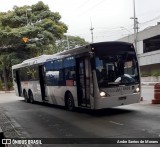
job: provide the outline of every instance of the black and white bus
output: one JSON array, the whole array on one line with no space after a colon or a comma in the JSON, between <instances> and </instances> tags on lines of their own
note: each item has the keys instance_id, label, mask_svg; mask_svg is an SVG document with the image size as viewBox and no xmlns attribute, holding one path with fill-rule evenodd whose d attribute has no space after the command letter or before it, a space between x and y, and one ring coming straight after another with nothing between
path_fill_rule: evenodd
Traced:
<instances>
[{"instance_id":1,"label":"black and white bus","mask_svg":"<svg viewBox=\"0 0 160 147\"><path fill-rule=\"evenodd\" d=\"M138 61L134 47L132 44L123 42L103 42L101 43L95 43L73 49L65 51L52 55L42 55L42 56L26 60L19 64L12 66L14 87L17 96L21 96L24 97L26 102L34 103L35 101L48 103L57 105L66 106L70 111L77 107L92 109L99 109L106 108L135 103L138 103L140 100L140 78Z\"/></svg>"}]
</instances>

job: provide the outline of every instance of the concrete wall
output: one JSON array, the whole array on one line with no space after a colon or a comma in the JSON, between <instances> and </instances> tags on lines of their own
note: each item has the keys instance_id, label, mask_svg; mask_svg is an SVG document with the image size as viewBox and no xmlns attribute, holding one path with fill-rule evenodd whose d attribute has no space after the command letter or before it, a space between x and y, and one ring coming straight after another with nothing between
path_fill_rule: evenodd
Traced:
<instances>
[{"instance_id":1,"label":"concrete wall","mask_svg":"<svg viewBox=\"0 0 160 147\"><path fill-rule=\"evenodd\" d=\"M142 83L145 82L156 82L154 83L159 82L160 82L160 76L158 77L148 76L150 77L141 77L141 81Z\"/></svg>"},{"instance_id":2,"label":"concrete wall","mask_svg":"<svg viewBox=\"0 0 160 147\"><path fill-rule=\"evenodd\" d=\"M139 32L138 31L137 38L137 52L139 60L140 66L151 65L155 64L160 63L160 49L156 51L151 52L143 53L143 40L159 35L160 35L160 25L156 25L156 26L151 27ZM127 42L134 43L134 34L127 36L119 39L118 41L123 41Z\"/></svg>"},{"instance_id":3,"label":"concrete wall","mask_svg":"<svg viewBox=\"0 0 160 147\"><path fill-rule=\"evenodd\" d=\"M160 50L156 50L158 51L147 52L149 53L140 54L138 55L139 61L140 66L149 65L155 64L159 64L160 62Z\"/></svg>"},{"instance_id":4,"label":"concrete wall","mask_svg":"<svg viewBox=\"0 0 160 147\"><path fill-rule=\"evenodd\" d=\"M149 38L159 35L160 35L160 25L155 25L157 26L153 26L137 33L137 42L142 41ZM118 41L126 41L132 43L134 42L134 34L118 39Z\"/></svg>"},{"instance_id":5,"label":"concrete wall","mask_svg":"<svg viewBox=\"0 0 160 147\"><path fill-rule=\"evenodd\" d=\"M137 52L138 56L139 54L143 54L143 41L138 41L137 44L137 48L138 48Z\"/></svg>"},{"instance_id":6,"label":"concrete wall","mask_svg":"<svg viewBox=\"0 0 160 147\"><path fill-rule=\"evenodd\" d=\"M159 70L160 73L160 64L154 64L152 65L140 66L141 74L146 74L146 73L150 75L154 75L152 74L155 73L155 71Z\"/></svg>"}]
</instances>

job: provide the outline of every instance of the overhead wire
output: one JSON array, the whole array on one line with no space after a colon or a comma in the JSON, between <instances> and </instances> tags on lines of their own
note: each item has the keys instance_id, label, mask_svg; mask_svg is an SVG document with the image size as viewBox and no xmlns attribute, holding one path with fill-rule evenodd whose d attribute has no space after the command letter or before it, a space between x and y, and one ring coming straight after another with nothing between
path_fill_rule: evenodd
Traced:
<instances>
[{"instance_id":1,"label":"overhead wire","mask_svg":"<svg viewBox=\"0 0 160 147\"><path fill-rule=\"evenodd\" d=\"M101 4L101 3L105 1L103 0L101 0L101 1L97 3L91 7L87 10L80 14L80 16L81 16L87 13L93 9L94 8Z\"/></svg>"},{"instance_id":2,"label":"overhead wire","mask_svg":"<svg viewBox=\"0 0 160 147\"><path fill-rule=\"evenodd\" d=\"M76 10L81 8L85 6L90 0L87 0L84 2L75 9Z\"/></svg>"},{"instance_id":3,"label":"overhead wire","mask_svg":"<svg viewBox=\"0 0 160 147\"><path fill-rule=\"evenodd\" d=\"M152 22L158 19L160 19L160 15L150 20L140 23L140 25L143 25L147 23Z\"/></svg>"}]
</instances>

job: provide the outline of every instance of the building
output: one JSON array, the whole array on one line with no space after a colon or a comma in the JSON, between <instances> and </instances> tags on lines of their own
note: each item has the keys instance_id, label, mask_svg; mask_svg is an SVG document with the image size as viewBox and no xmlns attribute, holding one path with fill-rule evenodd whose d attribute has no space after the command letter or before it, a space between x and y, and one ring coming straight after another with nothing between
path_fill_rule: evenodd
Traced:
<instances>
[{"instance_id":1,"label":"building","mask_svg":"<svg viewBox=\"0 0 160 147\"><path fill-rule=\"evenodd\" d=\"M159 23L155 26L149 27L145 29L144 30L137 33L137 52L139 60L140 68L142 77L143 76L155 76L159 75L160 77L160 23ZM119 39L119 41L126 41L132 43L134 43L134 34L124 37Z\"/></svg>"}]
</instances>

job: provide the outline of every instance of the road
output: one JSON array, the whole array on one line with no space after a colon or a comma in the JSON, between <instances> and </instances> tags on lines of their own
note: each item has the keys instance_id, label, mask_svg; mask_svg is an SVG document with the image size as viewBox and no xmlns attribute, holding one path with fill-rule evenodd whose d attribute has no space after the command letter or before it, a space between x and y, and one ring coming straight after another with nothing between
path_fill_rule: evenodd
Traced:
<instances>
[{"instance_id":1,"label":"road","mask_svg":"<svg viewBox=\"0 0 160 147\"><path fill-rule=\"evenodd\" d=\"M24 102L23 98L16 97L14 93L0 94L0 106L4 108L7 112L29 135L29 137L38 138L100 138L156 138L160 137L160 124L159 126L160 118L160 105L154 105L150 103L153 96L153 87L147 86L142 88L142 95L144 99L141 103L124 106L108 109L106 109L94 112L79 109L74 112L70 112L65 110L61 107L57 107L49 105L39 104L30 104Z\"/></svg>"}]
</instances>

